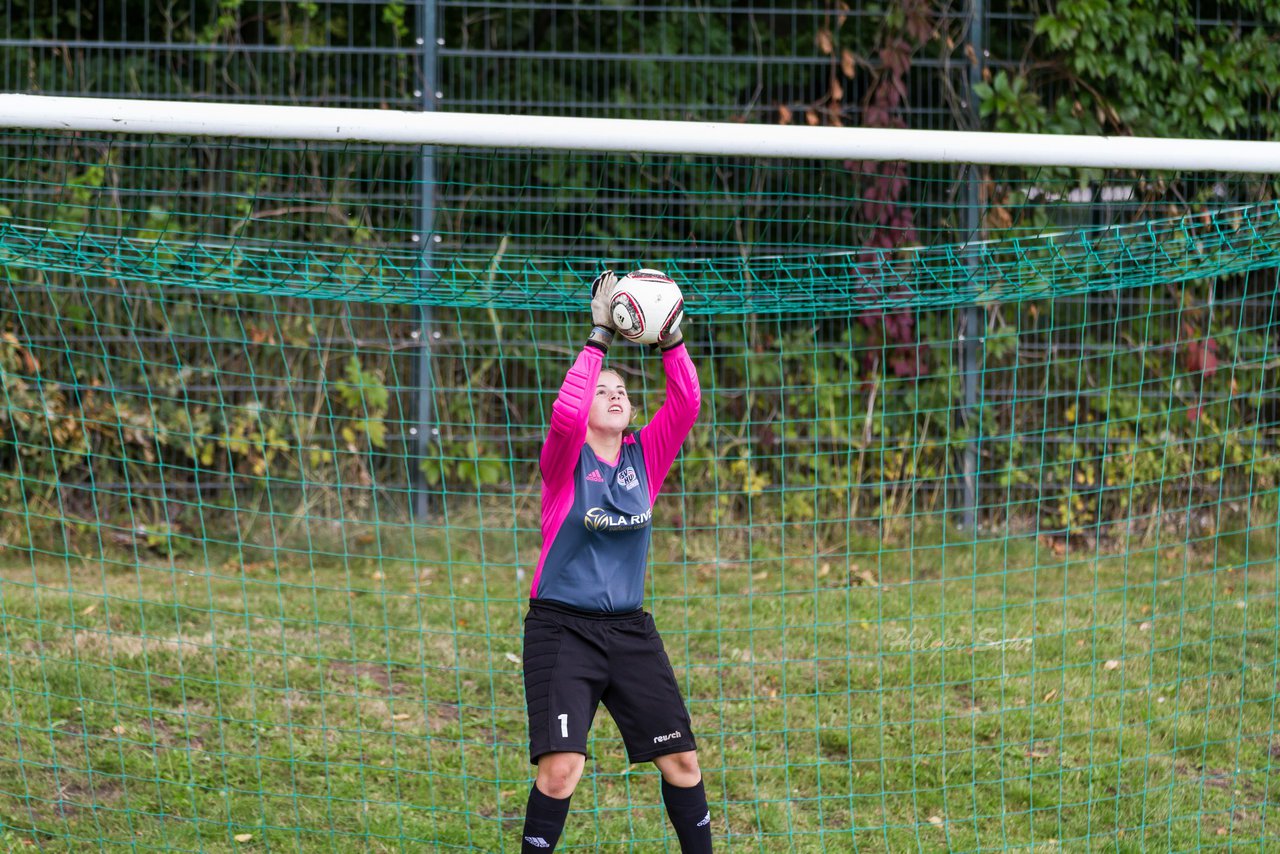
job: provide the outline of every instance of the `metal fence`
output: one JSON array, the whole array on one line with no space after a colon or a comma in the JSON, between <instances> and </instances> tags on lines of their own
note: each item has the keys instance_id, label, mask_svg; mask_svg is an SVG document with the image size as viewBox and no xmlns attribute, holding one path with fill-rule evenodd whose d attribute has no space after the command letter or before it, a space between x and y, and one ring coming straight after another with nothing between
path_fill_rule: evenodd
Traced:
<instances>
[{"instance_id":1,"label":"metal fence","mask_svg":"<svg viewBox=\"0 0 1280 854\"><path fill-rule=\"evenodd\" d=\"M232 4L203 0L157 5L115 0L6 0L0 30L0 88L37 93L448 111L665 119L862 125L868 121L869 90L885 67L883 5L841 2L774 4L735 2L693 4L490 0L283 2L255 0ZM974 61L995 71L1020 65L1037 17L1036 3L937 3L927 8L929 23L944 35L911 56L899 116L910 128L967 129L977 124L966 86ZM434 203L458 200L406 197L405 206L421 208L421 232L429 231ZM1085 222L1106 220L1107 205L1089 199L1072 215ZM1202 27L1258 25L1244 20L1223 21L1216 10L1200 10ZM962 173L944 170L937 180L953 182L952 194L965 201ZM994 403L1009 393L992 376L981 392ZM1157 316L1174 325L1177 307L1171 295ZM977 213L956 229L953 241L976 227ZM101 344L69 337L68 346ZM436 166L424 157L422 177ZM1066 338L1053 346L1076 346Z\"/></svg>"}]
</instances>

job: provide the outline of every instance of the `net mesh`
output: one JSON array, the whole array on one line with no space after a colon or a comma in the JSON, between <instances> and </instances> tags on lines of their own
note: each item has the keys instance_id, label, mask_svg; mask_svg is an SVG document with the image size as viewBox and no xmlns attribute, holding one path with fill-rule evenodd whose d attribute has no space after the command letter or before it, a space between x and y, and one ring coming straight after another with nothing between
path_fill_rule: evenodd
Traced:
<instances>
[{"instance_id":1,"label":"net mesh","mask_svg":"<svg viewBox=\"0 0 1280 854\"><path fill-rule=\"evenodd\" d=\"M1270 838L1277 691L1280 433L1275 184L1267 177L594 154L14 133L0 149L0 387L0 621L6 662L0 672L0 831L9 843L127 845L156 850L350 847L515 850L529 784L520 649L521 619L539 547L536 463L553 397L586 332L585 285L601 266L659 266L678 278L689 300L688 344L704 386L703 412L657 505L647 597L690 708L719 844L732 851L1236 846ZM616 727L601 711L562 848L676 850L652 766L629 766ZM620 344L610 353L645 421L662 401L663 377L655 356Z\"/></svg>"}]
</instances>

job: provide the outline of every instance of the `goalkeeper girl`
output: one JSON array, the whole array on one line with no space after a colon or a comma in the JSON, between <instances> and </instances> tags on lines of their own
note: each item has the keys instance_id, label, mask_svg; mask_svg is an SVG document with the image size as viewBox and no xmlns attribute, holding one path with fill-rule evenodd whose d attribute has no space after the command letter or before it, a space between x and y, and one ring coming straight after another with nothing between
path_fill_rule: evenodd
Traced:
<instances>
[{"instance_id":1,"label":"goalkeeper girl","mask_svg":"<svg viewBox=\"0 0 1280 854\"><path fill-rule=\"evenodd\" d=\"M591 314L594 326L553 403L547 439L541 453L543 546L532 583L530 607L525 619L523 665L530 734L530 758L538 768L526 811L521 852L553 851L564 826L572 794L584 771L588 730L602 700L620 729L631 763L653 761L662 774L662 796L683 852L711 852L710 818L688 713L651 615L641 609L653 505L683 441L697 417L701 399L698 379L678 326L659 344L666 380L667 398L646 427L627 434L632 408L621 375L601 367L615 332L609 309L616 277L606 270L592 284Z\"/></svg>"}]
</instances>

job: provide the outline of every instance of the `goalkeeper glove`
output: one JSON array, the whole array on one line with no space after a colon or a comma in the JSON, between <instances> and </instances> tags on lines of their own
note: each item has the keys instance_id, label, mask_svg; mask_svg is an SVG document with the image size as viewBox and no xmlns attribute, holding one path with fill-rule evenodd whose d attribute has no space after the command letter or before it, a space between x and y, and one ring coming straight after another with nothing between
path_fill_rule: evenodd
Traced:
<instances>
[{"instance_id":1,"label":"goalkeeper glove","mask_svg":"<svg viewBox=\"0 0 1280 854\"><path fill-rule=\"evenodd\" d=\"M682 327L686 317L683 306L674 324L660 339L655 346L659 350L664 352L674 348L683 342L683 337Z\"/></svg>"},{"instance_id":2,"label":"goalkeeper glove","mask_svg":"<svg viewBox=\"0 0 1280 854\"><path fill-rule=\"evenodd\" d=\"M616 329L611 314L611 303L617 278L612 270L605 270L596 277L591 286L591 313L593 326L587 343L605 351L612 342Z\"/></svg>"}]
</instances>

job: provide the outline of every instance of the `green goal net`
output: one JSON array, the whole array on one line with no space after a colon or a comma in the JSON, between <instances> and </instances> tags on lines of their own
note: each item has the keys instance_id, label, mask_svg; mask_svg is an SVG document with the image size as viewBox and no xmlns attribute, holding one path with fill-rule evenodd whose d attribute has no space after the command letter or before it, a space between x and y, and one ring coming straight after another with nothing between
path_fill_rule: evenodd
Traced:
<instances>
[{"instance_id":1,"label":"green goal net","mask_svg":"<svg viewBox=\"0 0 1280 854\"><path fill-rule=\"evenodd\" d=\"M687 341L702 380L704 408L657 505L647 596L692 715L718 843L725 851L1132 850L1263 845L1276 835L1279 649L1280 213L1271 176L1188 173L487 149L11 131L0 148L0 803L0 836L12 849L516 851L529 781L519 633L539 548L537 459L553 397L587 330L586 285L599 268L660 267L680 281L688 301ZM601 710L561 850L676 851L652 765L629 766L616 727ZM645 422L663 399L660 361L637 346L611 351Z\"/></svg>"}]
</instances>

